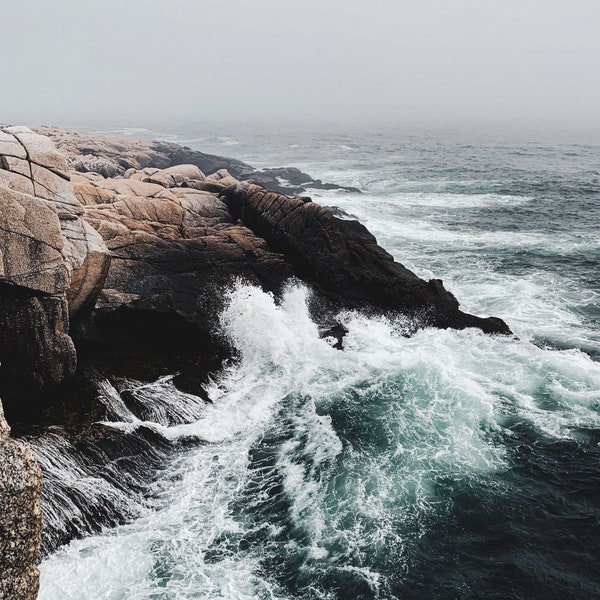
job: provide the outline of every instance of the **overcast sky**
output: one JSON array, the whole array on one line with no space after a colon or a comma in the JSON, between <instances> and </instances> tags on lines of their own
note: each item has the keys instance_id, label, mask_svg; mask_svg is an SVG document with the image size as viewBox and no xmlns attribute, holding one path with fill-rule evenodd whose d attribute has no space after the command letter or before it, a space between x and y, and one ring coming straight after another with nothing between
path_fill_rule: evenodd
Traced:
<instances>
[{"instance_id":1,"label":"overcast sky","mask_svg":"<svg viewBox=\"0 0 600 600\"><path fill-rule=\"evenodd\" d=\"M600 121L600 0L51 0L17 0L4 2L0 11L0 122L47 123L106 120L127 124L170 119L204 121L286 119L302 120L421 121L576 119L596 124Z\"/></svg>"}]
</instances>

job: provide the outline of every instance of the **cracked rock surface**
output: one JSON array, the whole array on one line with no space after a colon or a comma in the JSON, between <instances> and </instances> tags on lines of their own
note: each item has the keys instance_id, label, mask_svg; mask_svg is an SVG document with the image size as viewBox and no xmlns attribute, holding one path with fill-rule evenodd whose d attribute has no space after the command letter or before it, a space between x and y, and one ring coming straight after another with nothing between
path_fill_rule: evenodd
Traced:
<instances>
[{"instance_id":1,"label":"cracked rock surface","mask_svg":"<svg viewBox=\"0 0 600 600\"><path fill-rule=\"evenodd\" d=\"M69 317L75 317L84 307L89 309L100 290L111 258L101 237L82 217L84 211L72 190L69 169L66 160L49 138L35 133L26 127L8 127L0 129L0 357L1 370L0 393L7 414L22 416L35 411L45 391L73 375L76 365L76 351L69 334Z\"/></svg>"}]
</instances>

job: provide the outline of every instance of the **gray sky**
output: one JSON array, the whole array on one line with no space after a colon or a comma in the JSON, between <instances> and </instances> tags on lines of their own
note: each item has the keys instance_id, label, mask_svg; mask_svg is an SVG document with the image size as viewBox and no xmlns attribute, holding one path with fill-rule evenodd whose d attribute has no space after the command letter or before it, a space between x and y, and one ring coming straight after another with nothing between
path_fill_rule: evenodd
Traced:
<instances>
[{"instance_id":1,"label":"gray sky","mask_svg":"<svg viewBox=\"0 0 600 600\"><path fill-rule=\"evenodd\" d=\"M3 3L0 13L0 122L47 123L106 120L125 124L147 120L296 120L426 121L568 119L600 123L600 0L114 0L17 0Z\"/></svg>"}]
</instances>

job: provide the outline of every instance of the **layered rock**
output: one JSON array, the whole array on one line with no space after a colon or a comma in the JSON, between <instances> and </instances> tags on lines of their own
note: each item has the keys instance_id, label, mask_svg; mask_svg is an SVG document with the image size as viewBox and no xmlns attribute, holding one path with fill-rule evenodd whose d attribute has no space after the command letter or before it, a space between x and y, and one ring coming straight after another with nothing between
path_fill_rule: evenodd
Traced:
<instances>
[{"instance_id":1,"label":"layered rock","mask_svg":"<svg viewBox=\"0 0 600 600\"><path fill-rule=\"evenodd\" d=\"M39 585L39 574L36 564L41 541L41 513L39 503L42 478L40 469L26 444L9 438L9 428L6 422L0 404L0 598L8 600L32 600L36 598Z\"/></svg>"},{"instance_id":2,"label":"layered rock","mask_svg":"<svg viewBox=\"0 0 600 600\"><path fill-rule=\"evenodd\" d=\"M455 297L443 287L441 280L435 279L426 282L407 269L376 243L375 237L357 221L339 219L329 211L307 198L292 198L269 192L256 185L241 184L226 188L222 194L233 217L240 219L258 236L265 240L271 249L283 254L294 267L296 275L316 285L325 296L342 306L359 307L371 306L385 310L417 315L423 323L443 328L477 327L488 333L509 333L509 329L501 319L476 317L462 312Z\"/></svg>"}]
</instances>

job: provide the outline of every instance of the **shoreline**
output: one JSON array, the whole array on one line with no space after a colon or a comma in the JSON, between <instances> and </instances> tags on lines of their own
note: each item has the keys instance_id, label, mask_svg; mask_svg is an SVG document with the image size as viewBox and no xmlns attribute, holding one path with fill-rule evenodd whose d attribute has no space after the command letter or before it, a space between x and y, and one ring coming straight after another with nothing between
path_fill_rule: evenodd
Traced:
<instances>
[{"instance_id":1,"label":"shoreline","mask_svg":"<svg viewBox=\"0 0 600 600\"><path fill-rule=\"evenodd\" d=\"M23 230L14 232L14 220L0 225L5 237L4 272L0 282L3 324L2 387L0 391L7 419L19 434L59 427L74 446L106 444L118 453L124 442L95 426L107 408L97 401L96 374L118 379L126 377L148 382L178 372L174 382L180 391L207 399L202 390L208 376L232 355L229 345L213 333L223 305L222 290L239 278L277 295L292 277L308 283L315 293L313 316L325 334L334 334L341 350L344 332L334 317L341 308L413 315L415 326L475 327L490 333L511 333L503 320L481 318L461 312L457 301L439 280L424 281L392 258L359 221L339 219L327 209L298 194L306 188L336 189L293 168L256 171L244 163L161 142L110 139L45 127L32 131L25 127L12 127L0 132L0 199L8 219L22 219ZM39 542L39 481L30 473L26 495L30 506L7 515L9 519L30 519L37 533L26 544L29 556L36 556ZM339 188L357 194L354 188Z\"/></svg>"}]
</instances>

